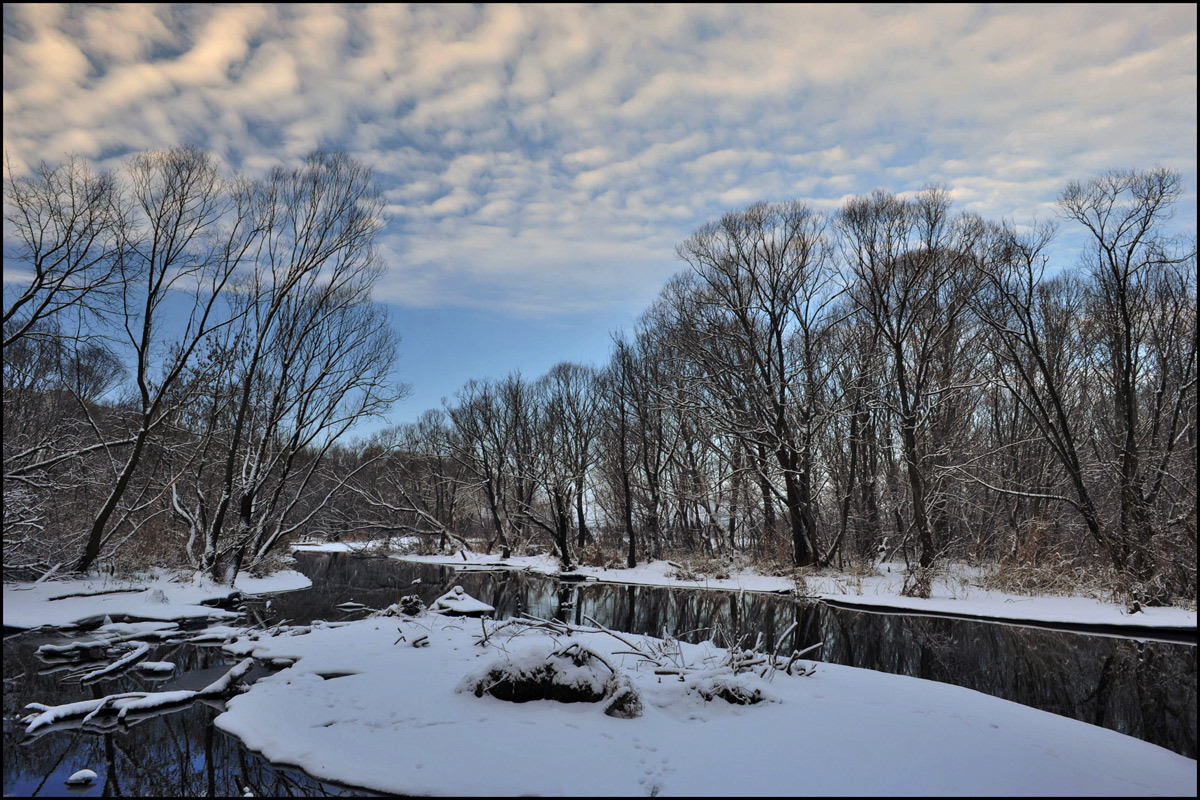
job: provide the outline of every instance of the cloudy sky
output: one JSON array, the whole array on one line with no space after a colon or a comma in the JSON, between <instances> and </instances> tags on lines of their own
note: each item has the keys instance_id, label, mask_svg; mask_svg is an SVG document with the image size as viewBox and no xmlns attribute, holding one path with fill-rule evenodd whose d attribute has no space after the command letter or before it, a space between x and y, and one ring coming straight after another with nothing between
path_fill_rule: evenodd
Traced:
<instances>
[{"instance_id":1,"label":"cloudy sky","mask_svg":"<svg viewBox=\"0 0 1200 800\"><path fill-rule=\"evenodd\" d=\"M1021 221L1048 215L1063 184L1108 169L1164 165L1181 171L1187 191L1177 216L1194 230L1197 138L1196 5L945 6L536 6L4 5L4 149L18 167L75 153L112 167L133 151L181 143L196 144L251 175L319 148L340 148L374 167L393 217L381 243L391 267L379 289L405 342L398 373L415 391L393 414L396 421L410 420L473 377L499 377L515 368L534 378L558 361L604 362L612 329L629 328L669 276L682 267L673 248L701 223L757 200L801 199L824 209L877 187L903 193L939 181L950 188L960 208Z\"/></svg>"}]
</instances>

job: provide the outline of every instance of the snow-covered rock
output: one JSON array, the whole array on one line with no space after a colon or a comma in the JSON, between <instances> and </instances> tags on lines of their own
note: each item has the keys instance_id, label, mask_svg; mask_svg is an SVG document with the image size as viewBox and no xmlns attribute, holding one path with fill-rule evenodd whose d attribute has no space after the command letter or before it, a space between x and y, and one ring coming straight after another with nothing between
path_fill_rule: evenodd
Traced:
<instances>
[{"instance_id":1,"label":"snow-covered rock","mask_svg":"<svg viewBox=\"0 0 1200 800\"><path fill-rule=\"evenodd\" d=\"M97 773L89 769L84 769L76 772L66 779L65 784L73 786L81 786L91 784L97 777Z\"/></svg>"},{"instance_id":2,"label":"snow-covered rock","mask_svg":"<svg viewBox=\"0 0 1200 800\"><path fill-rule=\"evenodd\" d=\"M462 586L458 585L451 590L434 601L430 610L450 615L471 616L477 616L494 611L495 607L467 595Z\"/></svg>"}]
</instances>

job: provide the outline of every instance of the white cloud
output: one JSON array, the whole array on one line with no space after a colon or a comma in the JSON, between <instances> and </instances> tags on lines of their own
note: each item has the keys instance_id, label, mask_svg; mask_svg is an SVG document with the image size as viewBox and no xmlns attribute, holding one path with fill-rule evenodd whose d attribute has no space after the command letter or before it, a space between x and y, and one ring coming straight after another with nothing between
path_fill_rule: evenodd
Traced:
<instances>
[{"instance_id":1,"label":"white cloud","mask_svg":"<svg viewBox=\"0 0 1200 800\"><path fill-rule=\"evenodd\" d=\"M592 147L566 154L562 158L563 163L571 166L594 167L610 162L614 159L615 153L611 148L601 145Z\"/></svg>"},{"instance_id":2,"label":"white cloud","mask_svg":"<svg viewBox=\"0 0 1200 800\"><path fill-rule=\"evenodd\" d=\"M217 84L228 80L230 68L244 59L250 50L249 38L269 19L266 10L257 6L228 6L216 8L212 16L199 33L190 49L171 66L171 76L178 84L185 85Z\"/></svg>"},{"instance_id":3,"label":"white cloud","mask_svg":"<svg viewBox=\"0 0 1200 800\"><path fill-rule=\"evenodd\" d=\"M749 202L798 196L827 211L847 196L876 188L910 192L935 179L949 185L963 208L1019 220L1045 208L1065 181L1107 168L1170 164L1196 184L1196 14L1192 6L893 6L399 5L7 5L5 9L4 145L18 166L75 152L111 163L127 151L186 142L201 145L252 174L318 147L341 147L374 167L396 222L385 234L385 251L395 264L384 290L401 303L491 305L526 314L641 302L676 268L672 246L704 221ZM1194 191L1180 216L1194 218Z\"/></svg>"}]
</instances>

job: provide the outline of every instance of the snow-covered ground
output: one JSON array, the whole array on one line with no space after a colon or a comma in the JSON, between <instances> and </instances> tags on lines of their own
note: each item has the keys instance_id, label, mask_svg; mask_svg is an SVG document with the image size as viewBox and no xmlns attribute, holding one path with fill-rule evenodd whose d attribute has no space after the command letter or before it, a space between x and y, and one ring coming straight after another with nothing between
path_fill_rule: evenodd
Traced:
<instances>
[{"instance_id":1,"label":"snow-covered ground","mask_svg":"<svg viewBox=\"0 0 1200 800\"><path fill-rule=\"evenodd\" d=\"M312 585L308 578L294 571L284 571L262 578L240 576L233 587L219 585L199 574L181 582L174 574L158 571L136 578L96 578L5 584L3 588L3 626L28 629L43 626L70 627L102 620L106 617L143 621L228 620L237 618L237 613L201 604L225 601L234 593L249 595L303 589Z\"/></svg>"},{"instance_id":2,"label":"snow-covered ground","mask_svg":"<svg viewBox=\"0 0 1200 800\"><path fill-rule=\"evenodd\" d=\"M274 762L298 765L313 776L381 791L437 795L709 795L1196 795L1196 761L1122 734L954 686L836 665L816 664L813 675L743 673L735 677L720 666L726 654L709 644L690 645L621 634L623 641L596 629L552 636L542 629L431 615L411 620L381 617L238 641L226 648L237 654L296 662L232 699L216 723ZM643 715L630 719L606 716L603 703L535 701L518 704L466 691L468 679L505 660L529 666L530 655L577 644L595 652L629 680L642 699ZM746 706L702 698L698 690L716 680L760 690L766 701ZM633 654L633 645L656 657L661 666L694 668L683 681ZM602 678L608 669L593 662L591 669Z\"/></svg>"},{"instance_id":3,"label":"snow-covered ground","mask_svg":"<svg viewBox=\"0 0 1200 800\"><path fill-rule=\"evenodd\" d=\"M1197 611L1179 608L1146 608L1132 614L1122 605L1085 597L1017 595L983 589L975 581L975 574L967 567L953 567L934 581L929 599L902 597L904 567L902 563L880 563L874 575L860 578L841 574L814 574L805 578L805 595L859 606L954 614L989 619L1156 628L1196 628ZM574 575L602 581L633 584L766 592L788 592L796 588L793 579L786 577L765 576L746 570L732 572L728 578L681 579L675 576L677 568L667 561L659 560L638 565L632 569L579 566ZM515 557L502 561L495 555L470 553L454 555L397 555L404 560L441 564L467 569L504 567L548 574L559 574L558 560L550 555ZM308 545L305 552L351 552L358 546L339 543L331 545Z\"/></svg>"}]
</instances>

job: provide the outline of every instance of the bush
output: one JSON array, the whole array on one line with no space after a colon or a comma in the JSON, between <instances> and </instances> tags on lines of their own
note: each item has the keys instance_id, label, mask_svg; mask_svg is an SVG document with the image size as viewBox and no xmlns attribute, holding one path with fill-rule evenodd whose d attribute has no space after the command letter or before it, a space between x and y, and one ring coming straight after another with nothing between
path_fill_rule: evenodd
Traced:
<instances>
[{"instance_id":1,"label":"bush","mask_svg":"<svg viewBox=\"0 0 1200 800\"><path fill-rule=\"evenodd\" d=\"M600 702L608 699L604 711L607 715L622 718L640 717L642 709L641 700L629 679L612 668L596 653L576 642L557 649L548 643L531 646L519 653L509 655L483 669L470 673L461 680L455 691L472 693L479 697L486 693L500 700L520 703L538 700L551 700L559 702Z\"/></svg>"}]
</instances>

